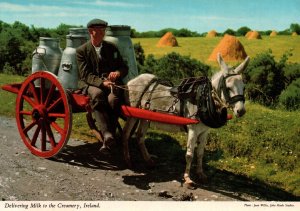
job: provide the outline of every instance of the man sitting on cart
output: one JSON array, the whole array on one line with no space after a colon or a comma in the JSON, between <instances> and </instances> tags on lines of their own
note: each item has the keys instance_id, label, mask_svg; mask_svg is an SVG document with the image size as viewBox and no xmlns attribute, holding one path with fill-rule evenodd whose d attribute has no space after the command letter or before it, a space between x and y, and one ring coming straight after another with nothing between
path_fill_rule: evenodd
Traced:
<instances>
[{"instance_id":1,"label":"man sitting on cart","mask_svg":"<svg viewBox=\"0 0 300 211\"><path fill-rule=\"evenodd\" d=\"M113 84L121 84L123 78L128 74L128 67L125 63L117 47L111 43L103 40L104 38L107 25L107 22L99 19L94 19L88 22L87 26L90 37L90 40L76 49L76 51L79 75L79 80L78 85L80 89L82 89L84 94L88 94L91 100L91 104L96 122L97 126L101 133L104 141L103 146L99 149L104 153L109 153L109 148L113 143L119 115L121 106L122 90L114 87Z\"/></svg>"}]
</instances>

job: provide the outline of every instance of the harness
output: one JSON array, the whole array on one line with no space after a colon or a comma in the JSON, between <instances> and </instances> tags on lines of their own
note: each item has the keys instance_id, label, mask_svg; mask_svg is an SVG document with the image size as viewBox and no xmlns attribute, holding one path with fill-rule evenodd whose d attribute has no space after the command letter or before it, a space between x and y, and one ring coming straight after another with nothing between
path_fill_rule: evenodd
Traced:
<instances>
[{"instance_id":1,"label":"harness","mask_svg":"<svg viewBox=\"0 0 300 211\"><path fill-rule=\"evenodd\" d=\"M172 88L173 84L171 81L159 79L159 78L154 77L154 78L150 80L150 81L147 85L142 92L142 93L139 98L136 105L137 105L137 107L141 106L141 103L142 99L146 93L149 93L148 97L144 106L142 106L146 109L150 109L150 107L152 95L156 87L161 84L161 85L170 86L171 86Z\"/></svg>"},{"instance_id":2,"label":"harness","mask_svg":"<svg viewBox=\"0 0 300 211\"><path fill-rule=\"evenodd\" d=\"M212 128L217 128L221 127L225 125L227 121L227 107L223 107L217 108L217 107L213 98L212 93L212 88L211 81L207 78L205 78L205 83L201 84L197 89L197 94L196 99L198 110L197 115L204 124Z\"/></svg>"},{"instance_id":3,"label":"harness","mask_svg":"<svg viewBox=\"0 0 300 211\"><path fill-rule=\"evenodd\" d=\"M180 103L180 109L177 115L184 116L184 102L187 101L197 106L197 112L193 115L202 121L206 126L213 128L217 128L221 127L226 124L227 120L227 106L217 106L214 99L212 95L213 91L211 82L208 77L204 76L199 77L195 77L189 78L182 80L179 86L174 86L170 81L162 80L157 78L153 78L147 85L144 89L138 101L137 106L141 106L141 101L145 93L149 93L146 102L144 106L146 109L150 109L152 94L155 89L159 84L167 86L171 86L170 92L174 99L173 103L167 112L171 112L171 108L175 107L175 104ZM237 74L231 74L224 77L223 75L220 79L217 90L217 94L220 98L222 92L227 103L231 105L238 101L245 101L244 95L238 95L230 97L229 91L226 85L226 79Z\"/></svg>"},{"instance_id":4,"label":"harness","mask_svg":"<svg viewBox=\"0 0 300 211\"><path fill-rule=\"evenodd\" d=\"M230 97L229 89L227 88L226 83L226 79L232 76L239 75L237 74L229 74L226 76L221 76L219 82L217 89L217 93L221 98L222 91L226 102L230 105L232 105L237 102L240 101L246 102L245 101L245 99L244 95L236 95L232 97Z\"/></svg>"}]
</instances>

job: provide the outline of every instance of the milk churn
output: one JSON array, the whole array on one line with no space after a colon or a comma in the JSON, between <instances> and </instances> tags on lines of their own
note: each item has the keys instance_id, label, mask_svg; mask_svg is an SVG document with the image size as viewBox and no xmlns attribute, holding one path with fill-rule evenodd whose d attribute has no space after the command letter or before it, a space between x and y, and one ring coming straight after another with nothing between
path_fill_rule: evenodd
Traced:
<instances>
[{"instance_id":1,"label":"milk churn","mask_svg":"<svg viewBox=\"0 0 300 211\"><path fill-rule=\"evenodd\" d=\"M53 73L57 75L61 59L62 53L62 52L59 45L59 39L57 38L41 37L40 36L39 45L35 50L33 53L32 64L32 73L37 72L35 71L45 70Z\"/></svg>"},{"instance_id":2,"label":"milk churn","mask_svg":"<svg viewBox=\"0 0 300 211\"><path fill-rule=\"evenodd\" d=\"M39 45L35 50L33 53L32 64L32 73L39 71L47 71L51 72L56 75L57 75L61 59L62 53L62 52L59 45L59 39L55 38L45 37L40 37L39 41ZM35 85L38 86L40 85L39 81L35 81ZM46 88L50 85L46 84Z\"/></svg>"},{"instance_id":3,"label":"milk churn","mask_svg":"<svg viewBox=\"0 0 300 211\"><path fill-rule=\"evenodd\" d=\"M125 84L131 79L137 76L138 74L137 64L136 61L134 49L132 42L130 38L130 32L131 34L130 26L120 25L112 25L107 27L106 35L104 39L105 40L114 43L118 48L124 60L127 64L129 68L129 71L127 76L122 80Z\"/></svg>"},{"instance_id":4,"label":"milk churn","mask_svg":"<svg viewBox=\"0 0 300 211\"><path fill-rule=\"evenodd\" d=\"M69 31L69 35L78 35L85 36L87 40L90 39L90 36L87 28L70 28Z\"/></svg>"},{"instance_id":5,"label":"milk churn","mask_svg":"<svg viewBox=\"0 0 300 211\"><path fill-rule=\"evenodd\" d=\"M87 40L87 35L84 31L84 28L78 28L78 30L73 28L66 37L66 48L64 49L59 69L58 76L60 82L65 89L68 89L73 90L77 89L78 77L78 69L76 55L76 48L80 46L86 42Z\"/></svg>"}]
</instances>

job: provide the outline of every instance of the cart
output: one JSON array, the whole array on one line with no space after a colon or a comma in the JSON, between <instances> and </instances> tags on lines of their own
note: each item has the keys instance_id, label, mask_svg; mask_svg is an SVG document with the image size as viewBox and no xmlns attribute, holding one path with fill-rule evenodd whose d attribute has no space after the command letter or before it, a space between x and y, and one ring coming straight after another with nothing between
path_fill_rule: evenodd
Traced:
<instances>
[{"instance_id":1,"label":"cart","mask_svg":"<svg viewBox=\"0 0 300 211\"><path fill-rule=\"evenodd\" d=\"M90 128L99 141L103 143L103 138L101 133L95 125L95 122L92 116L92 109L89 103L90 101L89 97L83 94L79 91L72 91L65 90L59 81L57 76L51 72L47 71L37 71L26 78L22 83L7 84L0 87L4 90L17 94L15 111L17 127L23 142L33 155L44 158L49 158L54 156L59 153L68 142L72 128L72 113L86 112L87 121ZM169 114L163 113L122 105L122 112L124 117L131 117L170 124L183 125L200 123L198 120L186 118Z\"/></svg>"}]
</instances>

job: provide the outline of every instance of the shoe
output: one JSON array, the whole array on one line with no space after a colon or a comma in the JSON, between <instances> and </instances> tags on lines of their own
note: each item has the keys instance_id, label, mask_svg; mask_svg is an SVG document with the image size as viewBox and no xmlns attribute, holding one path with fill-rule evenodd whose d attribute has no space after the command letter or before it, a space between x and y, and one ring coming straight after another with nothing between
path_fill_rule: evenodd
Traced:
<instances>
[{"instance_id":1,"label":"shoe","mask_svg":"<svg viewBox=\"0 0 300 211\"><path fill-rule=\"evenodd\" d=\"M102 147L99 149L100 153L107 155L111 153L111 149L110 148L114 143L115 142L114 139L113 135L109 132L105 132L104 135L103 139L104 138L103 142L104 140Z\"/></svg>"},{"instance_id":2,"label":"shoe","mask_svg":"<svg viewBox=\"0 0 300 211\"><path fill-rule=\"evenodd\" d=\"M99 151L100 153L104 155L110 155L111 153L111 149L108 147L104 145L99 149Z\"/></svg>"},{"instance_id":3,"label":"shoe","mask_svg":"<svg viewBox=\"0 0 300 211\"><path fill-rule=\"evenodd\" d=\"M113 136L110 132L105 132L104 135L104 145L108 146L106 147L111 147L115 142L115 140Z\"/></svg>"}]
</instances>

